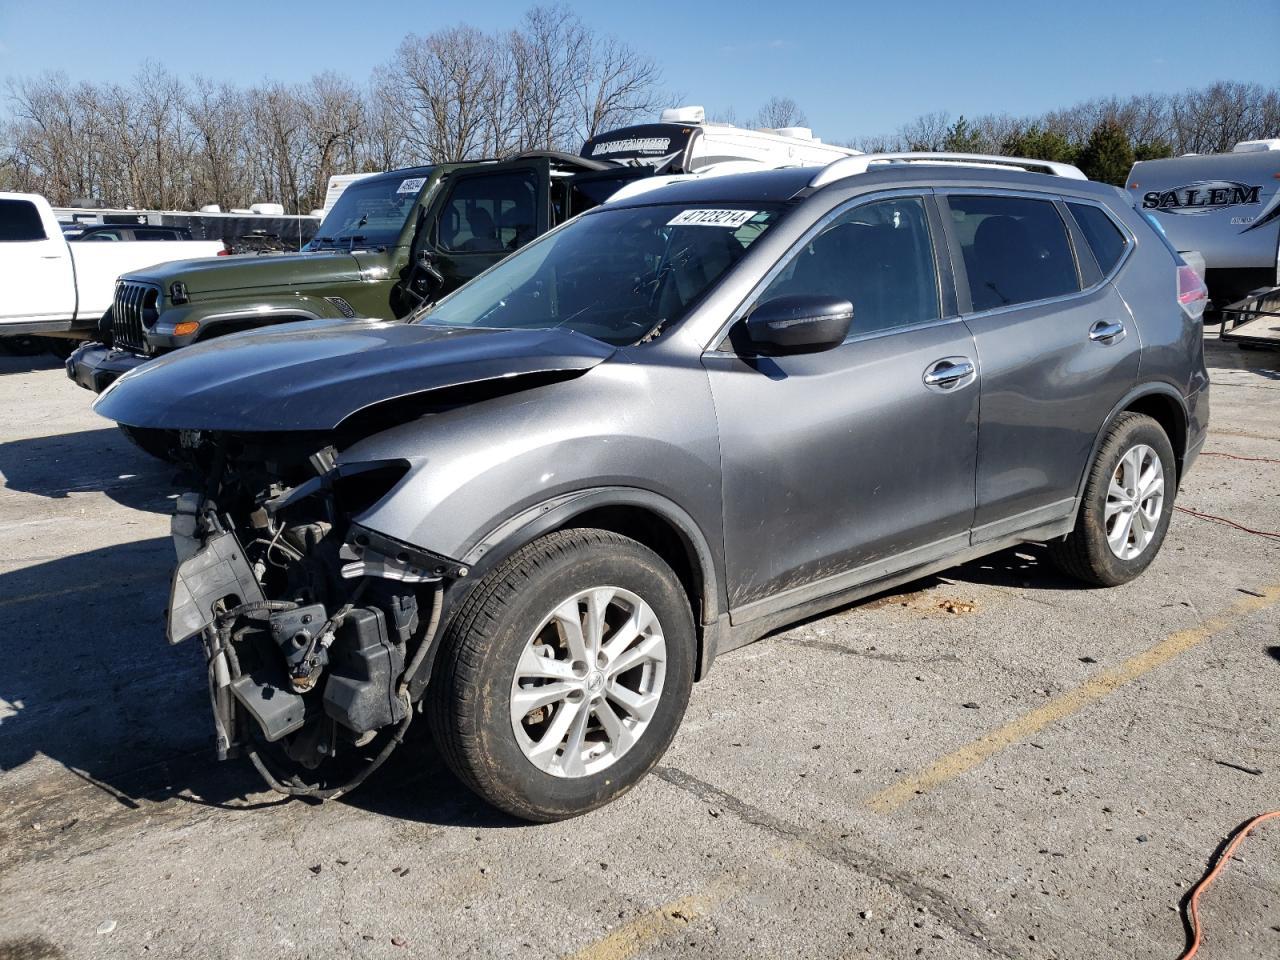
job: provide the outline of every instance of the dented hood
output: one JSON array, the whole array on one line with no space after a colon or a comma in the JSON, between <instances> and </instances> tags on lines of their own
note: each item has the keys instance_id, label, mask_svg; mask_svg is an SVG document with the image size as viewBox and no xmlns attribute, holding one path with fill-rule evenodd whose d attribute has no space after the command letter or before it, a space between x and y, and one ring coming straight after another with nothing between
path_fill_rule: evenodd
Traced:
<instances>
[{"instance_id":1,"label":"dented hood","mask_svg":"<svg viewBox=\"0 0 1280 960\"><path fill-rule=\"evenodd\" d=\"M267 331L240 334L189 347L144 364L117 380L93 405L98 413L117 422L140 428L217 430L238 432L330 430L355 413L377 403L448 387L537 373L586 371L611 356L615 348L573 331L464 329L415 324L337 320L284 325Z\"/></svg>"}]
</instances>

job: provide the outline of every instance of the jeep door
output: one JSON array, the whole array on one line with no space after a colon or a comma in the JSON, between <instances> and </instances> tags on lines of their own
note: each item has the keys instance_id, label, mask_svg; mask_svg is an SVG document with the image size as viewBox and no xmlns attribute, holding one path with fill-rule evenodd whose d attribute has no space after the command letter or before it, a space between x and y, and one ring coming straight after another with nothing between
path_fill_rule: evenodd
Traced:
<instances>
[{"instance_id":1,"label":"jeep door","mask_svg":"<svg viewBox=\"0 0 1280 960\"><path fill-rule=\"evenodd\" d=\"M945 556L967 546L973 514L979 396L972 338L957 314L949 265L939 254L942 228L932 196L915 191L855 201L825 216L777 266L740 314L775 297L817 293L851 301L855 320L844 344L823 352L770 358L734 352L727 341L704 354L718 419L723 475L726 574L733 622L743 622Z\"/></svg>"},{"instance_id":2,"label":"jeep door","mask_svg":"<svg viewBox=\"0 0 1280 960\"><path fill-rule=\"evenodd\" d=\"M1017 191L939 191L958 272L957 283L966 321L975 339L981 379L981 421L979 430L975 544L1069 517L1095 440L1109 413L1133 386L1138 370L1140 343L1126 304L1100 271L1062 204L1053 197Z\"/></svg>"},{"instance_id":3,"label":"jeep door","mask_svg":"<svg viewBox=\"0 0 1280 960\"><path fill-rule=\"evenodd\" d=\"M550 226L549 163L545 158L497 165L479 165L474 169L450 175L426 221L427 237L419 239L420 248L431 251L433 263L442 276L441 288L433 293L433 299L452 291L481 273L547 230Z\"/></svg>"}]
</instances>

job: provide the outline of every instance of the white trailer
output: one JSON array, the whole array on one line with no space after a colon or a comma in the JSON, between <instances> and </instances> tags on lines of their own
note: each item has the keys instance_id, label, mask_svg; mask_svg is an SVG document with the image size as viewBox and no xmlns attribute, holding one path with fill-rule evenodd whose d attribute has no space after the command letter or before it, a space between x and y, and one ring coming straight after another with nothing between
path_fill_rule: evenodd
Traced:
<instances>
[{"instance_id":1,"label":"white trailer","mask_svg":"<svg viewBox=\"0 0 1280 960\"><path fill-rule=\"evenodd\" d=\"M1206 283L1215 306L1226 307L1259 290L1280 285L1280 139L1241 142L1228 154L1193 155L1135 163L1126 183L1135 207L1159 225L1171 243L1179 250L1197 250L1204 258Z\"/></svg>"},{"instance_id":2,"label":"white trailer","mask_svg":"<svg viewBox=\"0 0 1280 960\"><path fill-rule=\"evenodd\" d=\"M739 161L754 162L770 167L794 165L824 165L841 158L861 154L856 149L823 143L809 128L749 129L726 124L706 121L704 107L687 106L662 111L659 122L614 129L587 140L579 153L585 158L629 166L652 166L658 174L681 174L696 173L710 166Z\"/></svg>"}]
</instances>

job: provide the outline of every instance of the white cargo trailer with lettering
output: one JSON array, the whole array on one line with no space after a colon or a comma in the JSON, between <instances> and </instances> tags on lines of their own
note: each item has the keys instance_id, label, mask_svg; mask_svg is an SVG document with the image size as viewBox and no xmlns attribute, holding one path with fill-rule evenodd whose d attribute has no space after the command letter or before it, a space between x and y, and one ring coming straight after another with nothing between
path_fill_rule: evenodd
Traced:
<instances>
[{"instance_id":1,"label":"white cargo trailer with lettering","mask_svg":"<svg viewBox=\"0 0 1280 960\"><path fill-rule=\"evenodd\" d=\"M1135 163L1126 184L1135 206L1156 221L1177 250L1198 250L1205 260L1205 277L1211 299L1218 308L1226 307L1261 289L1273 288L1280 284L1280 139L1241 142L1228 154L1193 155Z\"/></svg>"},{"instance_id":2,"label":"white cargo trailer with lettering","mask_svg":"<svg viewBox=\"0 0 1280 960\"><path fill-rule=\"evenodd\" d=\"M823 165L861 152L852 148L823 143L809 128L751 129L705 120L705 109L699 105L663 110L658 123L644 124L612 130L587 140L580 151L584 158L630 166L652 166L658 174L680 174L695 173L714 165L740 161L760 163L767 167L813 165Z\"/></svg>"}]
</instances>

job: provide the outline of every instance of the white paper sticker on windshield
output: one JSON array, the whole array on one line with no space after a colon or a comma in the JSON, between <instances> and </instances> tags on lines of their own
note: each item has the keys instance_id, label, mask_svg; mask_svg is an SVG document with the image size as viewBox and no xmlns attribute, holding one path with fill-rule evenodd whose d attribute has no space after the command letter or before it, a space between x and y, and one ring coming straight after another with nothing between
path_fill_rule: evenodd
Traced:
<instances>
[{"instance_id":1,"label":"white paper sticker on windshield","mask_svg":"<svg viewBox=\"0 0 1280 960\"><path fill-rule=\"evenodd\" d=\"M736 229L754 217L758 211L733 209L690 209L681 212L668 222L668 226L710 226Z\"/></svg>"},{"instance_id":2,"label":"white paper sticker on windshield","mask_svg":"<svg viewBox=\"0 0 1280 960\"><path fill-rule=\"evenodd\" d=\"M426 181L425 177L421 178L404 179L397 190L397 194L412 193L418 193Z\"/></svg>"}]
</instances>

